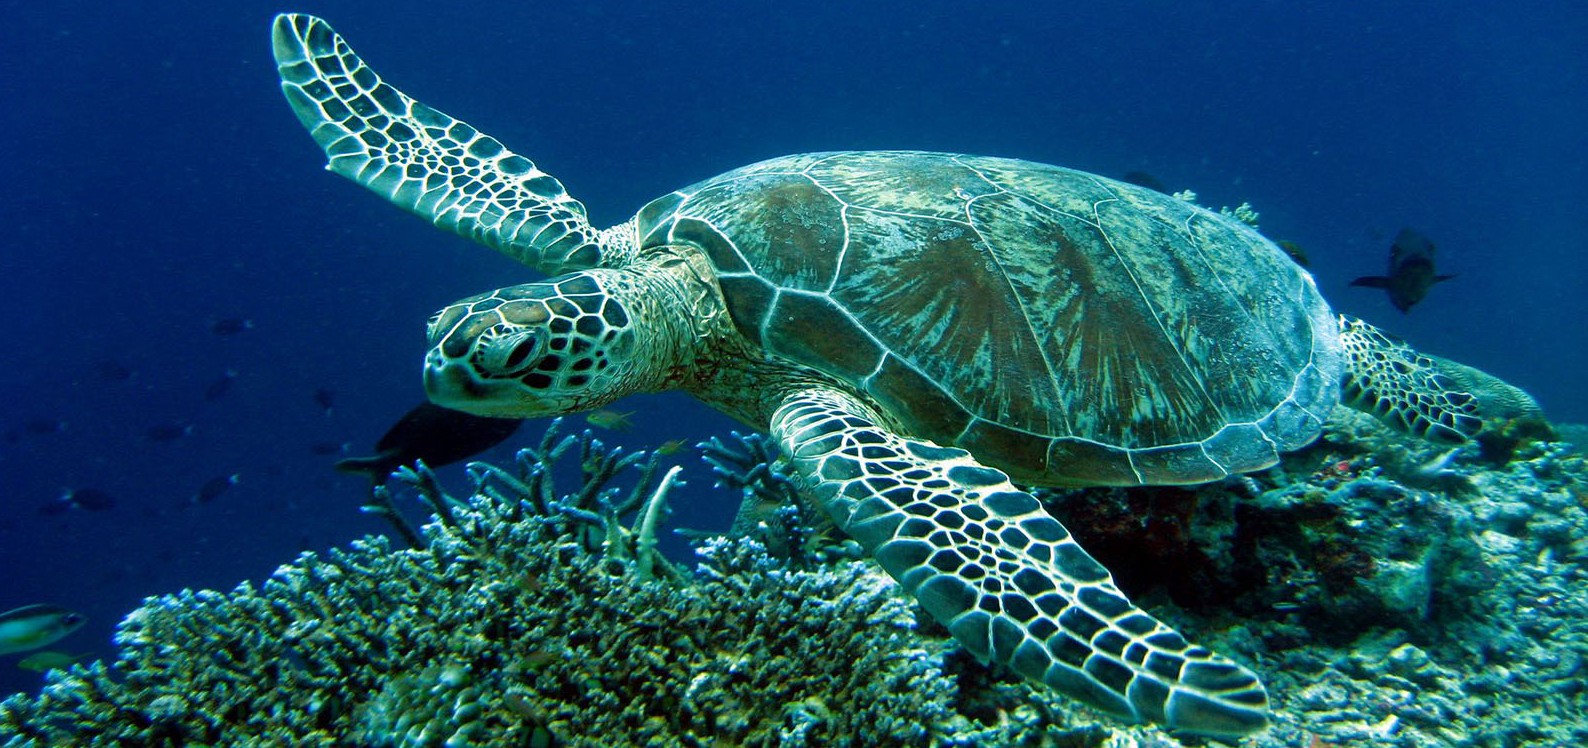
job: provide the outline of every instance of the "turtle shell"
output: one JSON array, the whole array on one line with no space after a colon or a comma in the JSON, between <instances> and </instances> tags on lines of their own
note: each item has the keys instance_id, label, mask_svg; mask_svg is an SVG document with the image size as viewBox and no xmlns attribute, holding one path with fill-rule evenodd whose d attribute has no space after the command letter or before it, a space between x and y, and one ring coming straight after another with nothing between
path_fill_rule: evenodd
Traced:
<instances>
[{"instance_id":1,"label":"turtle shell","mask_svg":"<svg viewBox=\"0 0 1588 748\"><path fill-rule=\"evenodd\" d=\"M848 152L781 157L736 170L652 201L637 217L642 247L692 244L711 258L737 331L771 355L820 370L869 395L902 428L913 436L962 447L1021 481L1046 484L1181 484L1202 482L1272 465L1278 453L1311 442L1337 401L1344 366L1337 323L1309 276L1275 246L1246 225L1162 193L1078 171L1016 160L920 152Z\"/></svg>"}]
</instances>

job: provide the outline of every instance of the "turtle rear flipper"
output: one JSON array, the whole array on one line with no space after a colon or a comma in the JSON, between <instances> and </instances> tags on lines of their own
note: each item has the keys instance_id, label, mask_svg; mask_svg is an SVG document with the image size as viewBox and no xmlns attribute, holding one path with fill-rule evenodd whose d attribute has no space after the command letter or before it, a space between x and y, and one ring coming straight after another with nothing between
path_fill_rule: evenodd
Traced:
<instances>
[{"instance_id":1,"label":"turtle rear flipper","mask_svg":"<svg viewBox=\"0 0 1588 748\"><path fill-rule=\"evenodd\" d=\"M1108 571L1090 557L1033 496L1014 487L1004 473L978 464L967 451L903 437L883 428L856 400L832 390L812 389L790 396L772 417L771 430L820 506L979 660L997 662L1028 678L1120 717L1205 735L1235 737L1259 731L1268 725L1266 691L1251 671L1186 639L1132 604L1115 586Z\"/></svg>"},{"instance_id":2,"label":"turtle rear flipper","mask_svg":"<svg viewBox=\"0 0 1588 748\"><path fill-rule=\"evenodd\" d=\"M1433 357L1421 354L1398 339L1359 319L1340 315L1341 340L1347 355L1347 365L1343 389L1343 403L1369 413L1397 429L1435 441L1460 443L1475 435L1483 426L1484 408L1479 396L1462 385L1463 381ZM1469 367L1461 367L1495 382L1500 381ZM1466 384L1478 383L1477 378L1468 378Z\"/></svg>"},{"instance_id":3,"label":"turtle rear flipper","mask_svg":"<svg viewBox=\"0 0 1588 748\"><path fill-rule=\"evenodd\" d=\"M1543 409L1532 396L1525 391L1501 379L1473 367L1428 354L1422 354L1424 358L1430 360L1438 371L1458 388L1473 395L1477 400L1478 415L1486 421L1497 419L1543 418Z\"/></svg>"},{"instance_id":4,"label":"turtle rear flipper","mask_svg":"<svg viewBox=\"0 0 1588 748\"><path fill-rule=\"evenodd\" d=\"M614 262L603 255L602 236L589 225L584 205L568 195L559 181L489 136L410 97L383 81L323 19L301 14L281 14L274 21L272 38L283 91L298 117L330 159L328 168L443 228L493 248L549 275Z\"/></svg>"}]
</instances>

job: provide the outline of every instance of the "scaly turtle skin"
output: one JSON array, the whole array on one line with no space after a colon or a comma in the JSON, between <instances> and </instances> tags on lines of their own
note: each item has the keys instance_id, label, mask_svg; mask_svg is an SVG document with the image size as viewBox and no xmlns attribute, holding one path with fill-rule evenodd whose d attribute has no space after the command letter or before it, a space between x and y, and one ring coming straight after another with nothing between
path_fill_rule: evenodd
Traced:
<instances>
[{"instance_id":1,"label":"scaly turtle skin","mask_svg":"<svg viewBox=\"0 0 1588 748\"><path fill-rule=\"evenodd\" d=\"M1248 734L1267 725L1267 695L1252 672L1187 640L1125 599L1109 576L1010 476L1029 484L1183 484L1272 466L1281 452L1308 444L1341 397L1419 435L1459 442L1480 427L1480 400L1450 385L1435 361L1361 323L1331 313L1308 275L1263 237L1235 221L1146 189L1067 169L1006 159L916 152L806 154L754 164L658 198L626 223L598 232L558 181L493 139L385 84L323 20L285 14L274 21L274 47L285 95L339 173L431 221L557 277L464 299L431 319L424 381L433 402L482 415L530 417L598 408L628 394L677 388L775 436L813 498L972 653L1122 717L1218 737Z\"/></svg>"}]
</instances>

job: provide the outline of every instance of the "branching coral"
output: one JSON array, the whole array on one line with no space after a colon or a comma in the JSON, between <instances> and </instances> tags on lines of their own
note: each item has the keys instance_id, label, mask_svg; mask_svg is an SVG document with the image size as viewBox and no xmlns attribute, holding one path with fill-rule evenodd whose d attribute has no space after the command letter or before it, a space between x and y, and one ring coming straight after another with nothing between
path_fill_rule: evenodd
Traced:
<instances>
[{"instance_id":1,"label":"branching coral","mask_svg":"<svg viewBox=\"0 0 1588 748\"><path fill-rule=\"evenodd\" d=\"M792 565L803 568L843 559L859 559L865 554L859 545L842 533L799 494L791 468L763 435L733 433L727 439L715 437L699 445L704 459L718 478L717 485L741 492L741 504L727 536L754 538L763 543L770 554ZM708 533L692 533L697 536L712 536Z\"/></svg>"},{"instance_id":2,"label":"branching coral","mask_svg":"<svg viewBox=\"0 0 1588 748\"><path fill-rule=\"evenodd\" d=\"M306 553L257 587L245 583L229 593L187 591L150 600L120 625L118 659L54 673L38 696L17 695L0 704L0 733L15 747L95 743L158 746L205 744L340 745L797 745L955 742L951 735L998 734L955 713L955 682L942 674L943 657L953 646L917 633L912 606L885 577L863 562L795 570L754 540L720 538L707 544L699 574L668 572L650 542L673 476L655 480L656 458L606 449L588 435L563 438L553 429L538 449L524 450L512 472L478 463L469 467L477 488L467 502L448 497L422 465L401 475L433 507L439 519L422 529L422 548L395 550L385 538L369 538L325 555ZM551 483L562 459L575 456L581 481L573 491L557 494Z\"/></svg>"},{"instance_id":3,"label":"branching coral","mask_svg":"<svg viewBox=\"0 0 1588 748\"><path fill-rule=\"evenodd\" d=\"M436 516L409 550L372 537L326 554L304 554L264 582L227 592L189 591L150 600L119 626L117 660L51 672L41 692L0 701L0 745L19 748L62 745L507 746L762 745L1181 745L1154 728L1093 725L1084 708L975 664L942 631L919 624L913 604L868 563L852 561L811 524L769 449L754 436L703 444L720 482L754 509L735 532L705 537L693 572L666 566L651 543L668 501L692 499L652 453L607 449L588 433L566 436L554 429L510 467L468 466L476 488L466 501L448 496L423 465L405 471L391 484L417 493ZM1196 488L1052 492L1053 509L1094 535L1096 550L1148 559L1135 583L1189 583L1214 595L1169 595L1207 613L1155 606L1155 613L1184 620L1224 651L1247 651L1267 677L1281 719L1273 730L1248 741L1257 748L1304 744L1306 739L1402 747L1582 744L1588 737L1581 651L1588 637L1582 587L1588 571L1587 463L1562 443L1525 444L1501 472L1468 447L1450 455L1408 446L1402 461L1372 419L1332 423L1328 438L1268 473ZM1434 459L1469 487L1450 494L1405 485L1389 464L1423 465Z\"/></svg>"}]
</instances>

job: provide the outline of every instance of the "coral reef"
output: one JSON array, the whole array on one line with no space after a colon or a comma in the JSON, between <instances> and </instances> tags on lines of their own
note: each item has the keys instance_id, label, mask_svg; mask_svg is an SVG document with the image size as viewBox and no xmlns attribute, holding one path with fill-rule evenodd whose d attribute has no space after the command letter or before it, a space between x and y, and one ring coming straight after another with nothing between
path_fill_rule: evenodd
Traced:
<instances>
[{"instance_id":1,"label":"coral reef","mask_svg":"<svg viewBox=\"0 0 1588 748\"><path fill-rule=\"evenodd\" d=\"M1452 451L1400 436L1355 412L1339 412L1320 441L1269 471L1196 488L1044 491L1049 506L1139 600L1168 602L1153 609L1213 647L1255 662L1272 696L1277 727L1249 741L1254 746L1361 745L1388 746L1555 746L1588 744L1588 467L1581 454L1532 425L1494 424L1497 439L1520 433L1499 462L1486 437Z\"/></svg>"},{"instance_id":2,"label":"coral reef","mask_svg":"<svg viewBox=\"0 0 1588 748\"><path fill-rule=\"evenodd\" d=\"M16 695L0 704L0 737L8 747L95 744L162 746L225 744L419 746L462 745L781 745L1017 743L1011 730L1023 723L982 725L957 711L957 681L944 675L945 662L955 650L948 640L918 635L912 604L866 562L844 561L796 570L751 538L708 540L697 572L647 573L667 566L650 543L673 479L653 480L655 458L605 449L588 435L558 439L554 427L539 448L522 452L515 473L478 463L469 467L477 488L466 502L445 495L423 465L398 476L427 500L439 519L422 529L423 547L399 550L378 536L323 555L306 553L258 586L243 584L231 592L189 591L150 600L119 625L119 658L51 674L38 696ZM551 484L562 458L575 456L581 479L577 489L558 495ZM1003 708L1036 714L1024 693L1010 690ZM763 483L725 466L742 488ZM625 475L636 482L625 490L612 482Z\"/></svg>"},{"instance_id":3,"label":"coral reef","mask_svg":"<svg viewBox=\"0 0 1588 748\"><path fill-rule=\"evenodd\" d=\"M117 659L52 672L41 692L0 701L0 742L7 746L233 744L415 746L470 745L855 745L1177 746L1207 743L1115 721L976 663L825 523L811 520L763 439L737 436L701 445L719 484L690 498L735 496L743 507L733 532L698 535L700 562L686 571L655 552L656 529L686 489L656 454L608 449L588 434L561 436L555 425L509 469L473 463L474 495L462 501L447 495L421 464L396 481L425 501L436 520L410 533L418 547L402 549L377 536L325 554L304 554L259 586L156 597L122 621ZM1199 487L1045 491L1048 505L1152 612L1264 672L1275 708L1275 728L1242 742L1252 746L1556 746L1588 743L1588 468L1582 454L1537 429L1496 426L1507 444L1500 453L1480 442L1447 451L1394 436L1368 417L1342 411L1319 442L1263 473ZM394 493L371 503L400 524Z\"/></svg>"}]
</instances>

